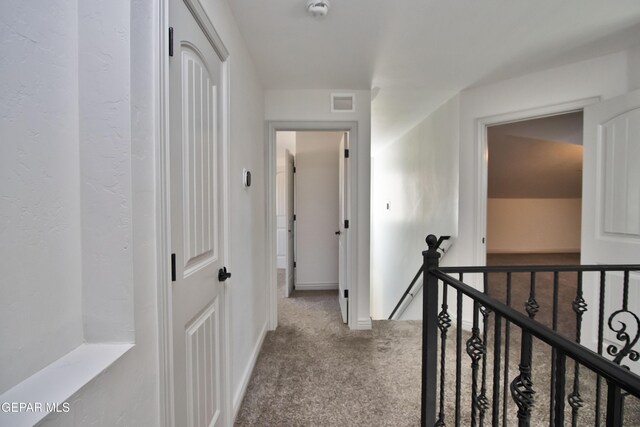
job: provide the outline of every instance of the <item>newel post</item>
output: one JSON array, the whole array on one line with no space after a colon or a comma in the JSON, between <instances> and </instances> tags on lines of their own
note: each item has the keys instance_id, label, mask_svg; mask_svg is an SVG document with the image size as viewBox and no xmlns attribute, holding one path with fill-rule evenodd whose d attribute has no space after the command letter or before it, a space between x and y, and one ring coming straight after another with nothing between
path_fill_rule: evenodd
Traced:
<instances>
[{"instance_id":1,"label":"newel post","mask_svg":"<svg viewBox=\"0 0 640 427\"><path fill-rule=\"evenodd\" d=\"M437 325L438 307L438 279L429 272L438 268L440 255L437 249L438 240L435 235L429 234L426 239L428 249L422 252L423 258L423 320L422 343L422 379L421 402L421 427L434 425L436 418L437 372L437 335L438 329Z\"/></svg>"}]
</instances>

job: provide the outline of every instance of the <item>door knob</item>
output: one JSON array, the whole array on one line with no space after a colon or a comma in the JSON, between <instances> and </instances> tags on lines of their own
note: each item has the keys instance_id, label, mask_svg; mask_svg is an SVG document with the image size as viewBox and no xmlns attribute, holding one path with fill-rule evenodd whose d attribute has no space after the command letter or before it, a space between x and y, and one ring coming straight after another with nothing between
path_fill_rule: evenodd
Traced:
<instances>
[{"instance_id":1,"label":"door knob","mask_svg":"<svg viewBox=\"0 0 640 427\"><path fill-rule=\"evenodd\" d=\"M335 235L341 235L341 231L339 230L335 232Z\"/></svg>"},{"instance_id":2,"label":"door knob","mask_svg":"<svg viewBox=\"0 0 640 427\"><path fill-rule=\"evenodd\" d=\"M218 279L220 282L224 282L225 281L232 276L230 272L227 272L227 268L225 267L222 268L220 268L218 272Z\"/></svg>"}]
</instances>

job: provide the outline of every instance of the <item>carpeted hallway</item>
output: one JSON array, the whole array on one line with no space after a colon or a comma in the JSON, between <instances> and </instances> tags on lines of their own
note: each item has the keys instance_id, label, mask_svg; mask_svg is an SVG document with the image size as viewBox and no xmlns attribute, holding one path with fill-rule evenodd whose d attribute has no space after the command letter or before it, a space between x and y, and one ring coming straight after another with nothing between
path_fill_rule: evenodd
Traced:
<instances>
[{"instance_id":1,"label":"carpeted hallway","mask_svg":"<svg viewBox=\"0 0 640 427\"><path fill-rule=\"evenodd\" d=\"M342 323L335 291L297 291L289 298L284 298L282 285L279 303L279 325L277 330L267 334L236 421L238 426L419 426L420 393L421 321L374 321L372 331L351 331ZM533 374L538 404L534 406L532 425L548 425L549 349L537 344L534 349L535 366ZM455 364L455 326L449 330L447 345L447 377L445 407L448 423L452 422L454 397L453 371ZM580 412L579 425L593 425L595 377L584 369L581 375L581 387L586 407ZM469 425L470 389L470 361L463 349L462 402L462 425ZM625 425L640 426L640 406L636 398L627 397ZM513 332L511 339L511 357L508 379L516 377L519 352L519 334ZM527 281L523 278L521 286L514 283L514 301L524 301L528 293ZM509 396L508 425L517 425L516 408ZM551 281L541 276L539 283L540 296L547 295ZM572 391L573 364L568 362L567 393ZM567 317L566 330L561 329L564 335L572 335L576 325ZM502 295L496 281L489 292L500 300ZM491 338L488 343L488 360L493 361L492 342ZM570 289L562 301L569 302L575 289ZM570 408L566 404L566 420L570 420ZM463 330L463 344L469 337L469 333ZM491 396L492 385L488 383L488 395ZM571 311L569 303L561 310Z\"/></svg>"},{"instance_id":2,"label":"carpeted hallway","mask_svg":"<svg viewBox=\"0 0 640 427\"><path fill-rule=\"evenodd\" d=\"M236 421L236 426L419 426L420 354L420 322L401 322L375 321L372 331L351 331L341 321L336 291L295 291L290 298L279 298L279 325L277 330L267 334L243 402Z\"/></svg>"}]
</instances>

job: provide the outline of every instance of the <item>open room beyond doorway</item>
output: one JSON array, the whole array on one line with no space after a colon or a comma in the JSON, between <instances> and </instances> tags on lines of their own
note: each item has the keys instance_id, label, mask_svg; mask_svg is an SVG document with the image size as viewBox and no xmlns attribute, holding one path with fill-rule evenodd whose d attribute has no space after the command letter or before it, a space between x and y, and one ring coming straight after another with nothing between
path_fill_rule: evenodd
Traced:
<instances>
[{"instance_id":1,"label":"open room beyond doorway","mask_svg":"<svg viewBox=\"0 0 640 427\"><path fill-rule=\"evenodd\" d=\"M487 127L488 172L487 177L487 214L486 233L487 264L578 264L580 260L580 248L582 193L582 139L583 111L569 113Z\"/></svg>"},{"instance_id":2,"label":"open room beyond doorway","mask_svg":"<svg viewBox=\"0 0 640 427\"><path fill-rule=\"evenodd\" d=\"M272 284L272 295L285 298L297 298L303 293L318 291L333 291L341 309L342 319L347 324L349 320L349 226L351 171L349 151L350 129L279 131L274 131L275 165L274 171L275 197L273 213L275 217L275 254L272 258L276 279ZM277 310L278 297L272 303Z\"/></svg>"}]
</instances>

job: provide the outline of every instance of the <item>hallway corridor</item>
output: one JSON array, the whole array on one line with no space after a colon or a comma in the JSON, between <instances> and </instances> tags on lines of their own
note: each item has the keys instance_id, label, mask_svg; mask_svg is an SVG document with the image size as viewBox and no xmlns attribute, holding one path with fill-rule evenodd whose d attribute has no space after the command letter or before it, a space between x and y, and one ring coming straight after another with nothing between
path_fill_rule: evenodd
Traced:
<instances>
[{"instance_id":1,"label":"hallway corridor","mask_svg":"<svg viewBox=\"0 0 640 427\"><path fill-rule=\"evenodd\" d=\"M279 325L276 331L268 332L236 421L236 426L328 426L339 425L362 426L413 426L419 424L420 360L420 322L405 321L401 322L374 321L372 331L351 331L342 323L335 291L295 291L291 298L284 298L281 285L278 304Z\"/></svg>"}]
</instances>

